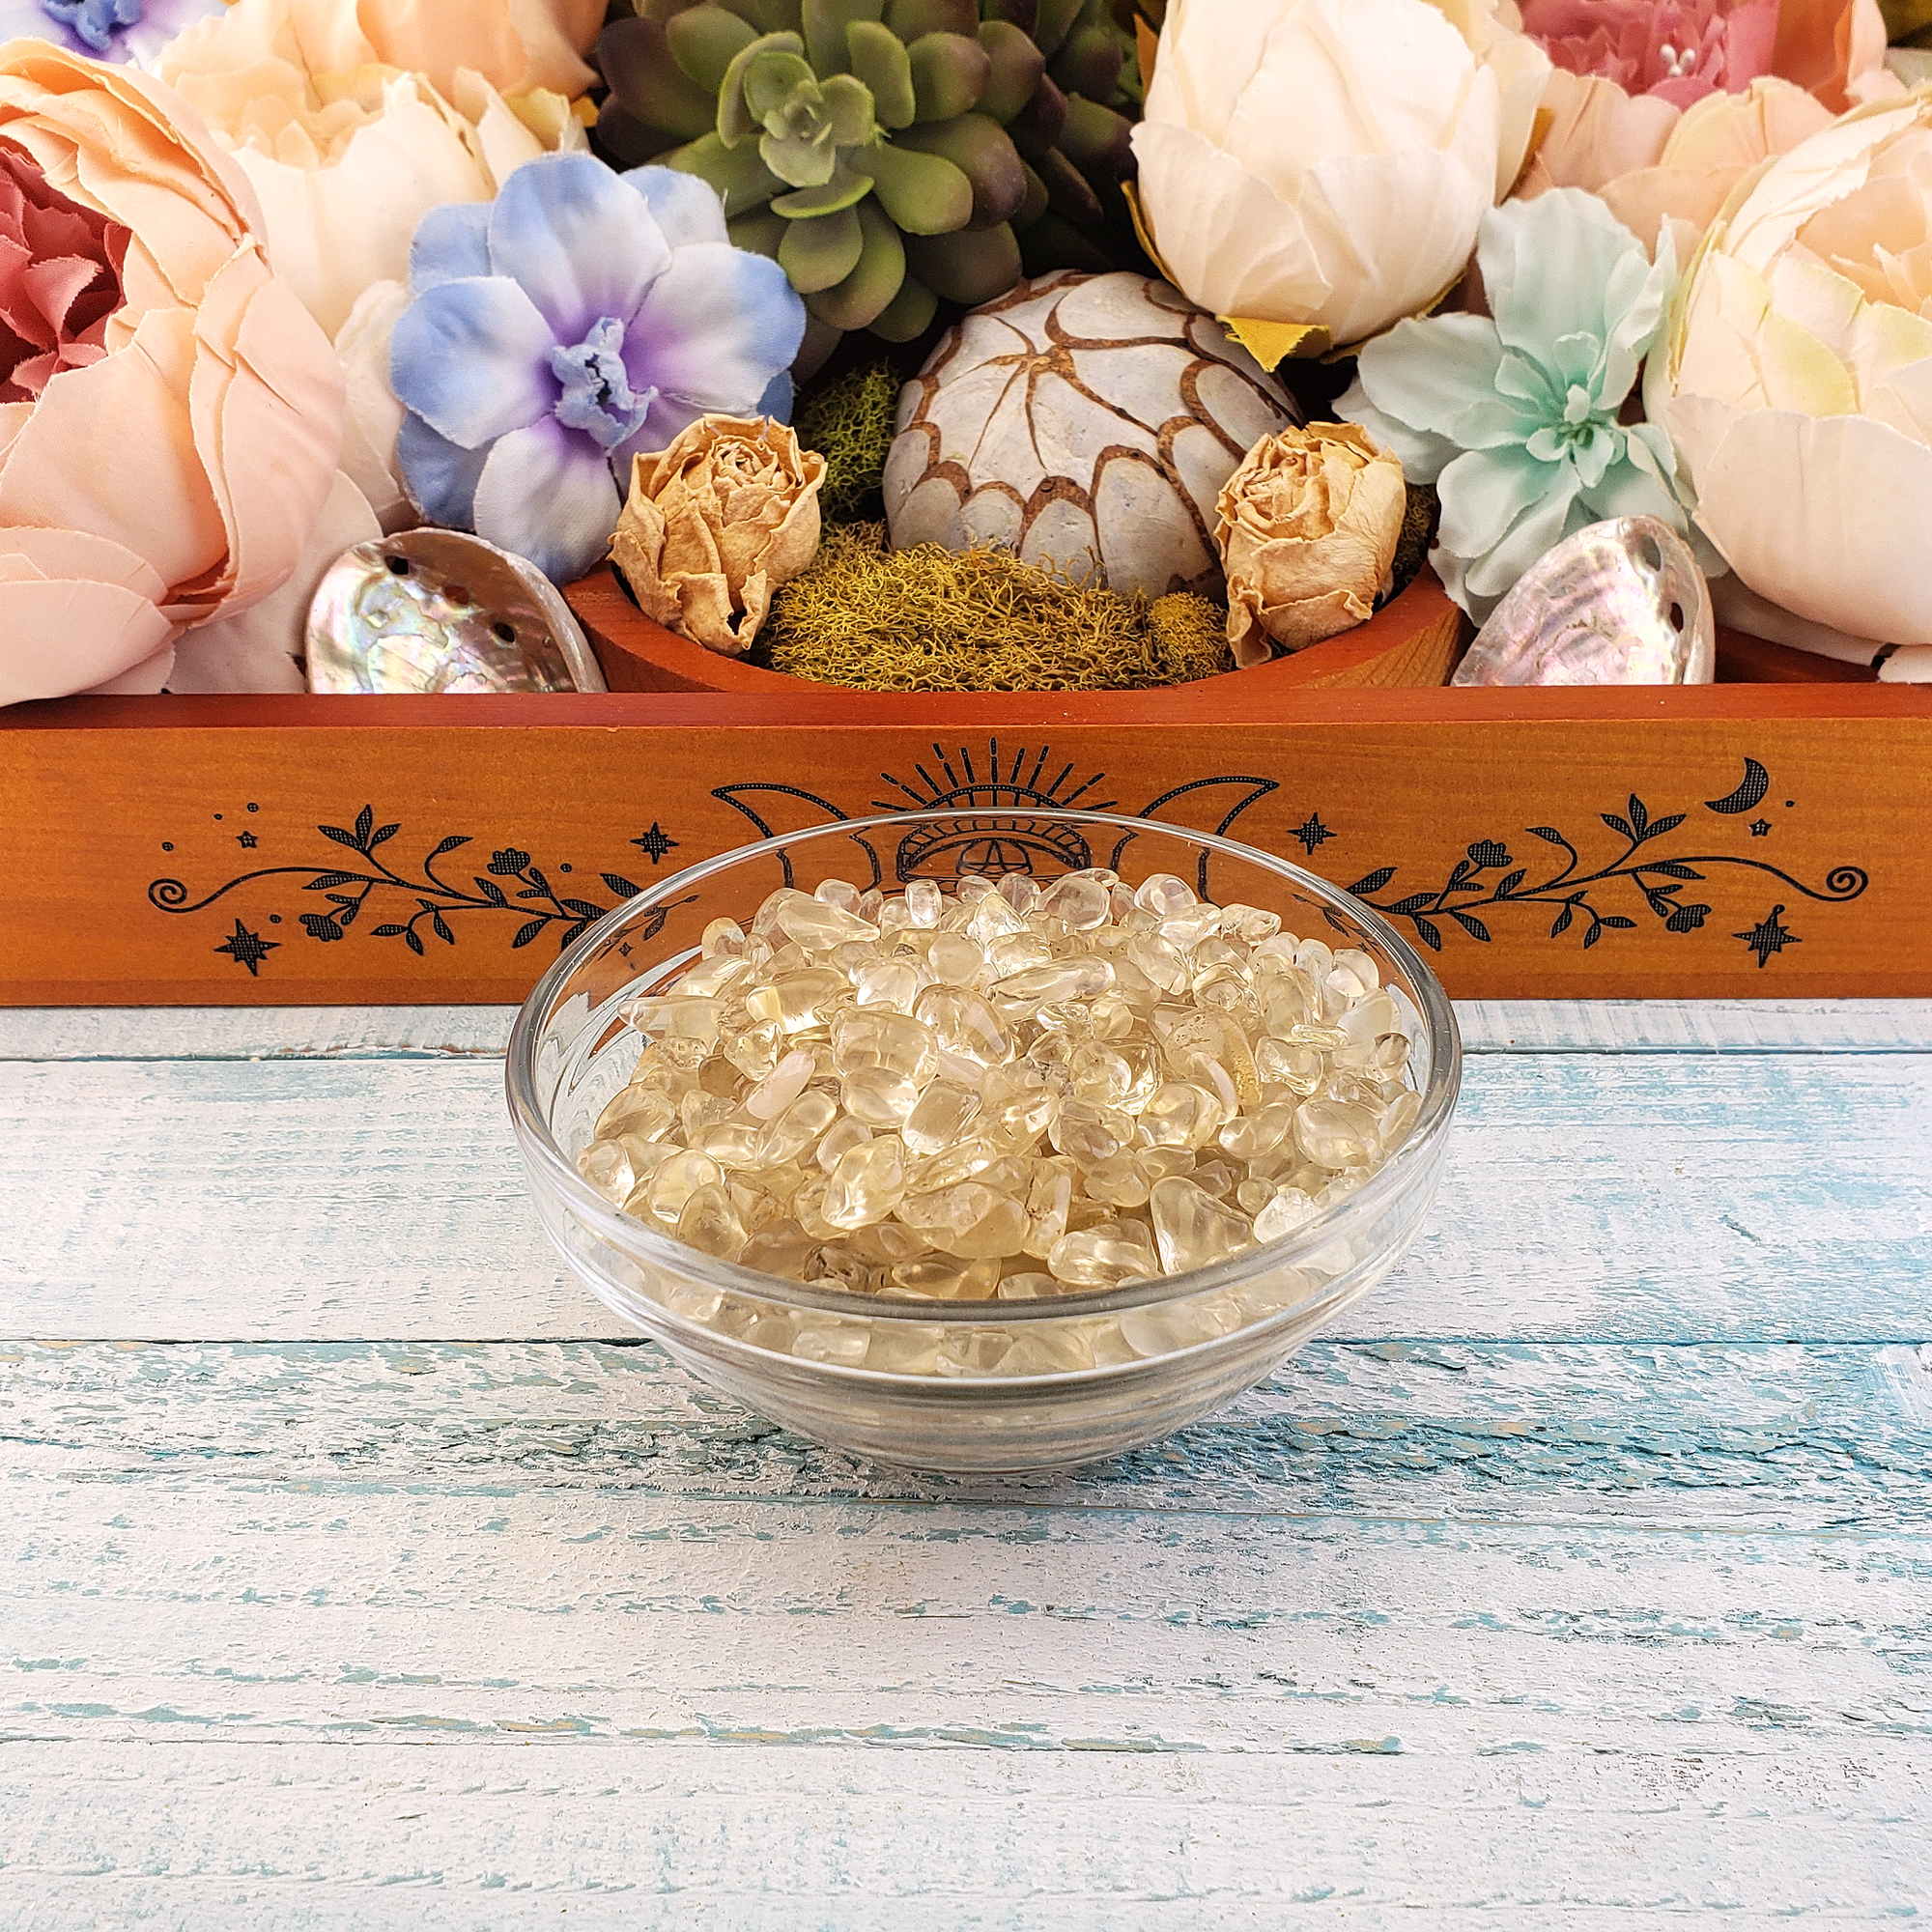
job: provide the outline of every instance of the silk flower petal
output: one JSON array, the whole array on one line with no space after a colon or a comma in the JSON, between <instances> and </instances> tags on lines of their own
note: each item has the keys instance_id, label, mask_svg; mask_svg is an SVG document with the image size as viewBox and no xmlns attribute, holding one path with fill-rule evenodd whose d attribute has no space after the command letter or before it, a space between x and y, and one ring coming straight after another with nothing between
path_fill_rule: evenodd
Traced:
<instances>
[{"instance_id":1,"label":"silk flower petal","mask_svg":"<svg viewBox=\"0 0 1932 1932\"><path fill-rule=\"evenodd\" d=\"M583 575L605 555L623 502L606 457L585 438L573 434L552 419L502 436L492 448L475 490L474 522L477 535L526 557L555 582L568 582Z\"/></svg>"},{"instance_id":2,"label":"silk flower petal","mask_svg":"<svg viewBox=\"0 0 1932 1932\"><path fill-rule=\"evenodd\" d=\"M701 243L678 249L651 288L628 328L623 353L633 390L656 389L710 412L745 416L753 413L771 380L796 356L804 328L804 309L776 261L721 243Z\"/></svg>"},{"instance_id":3,"label":"silk flower petal","mask_svg":"<svg viewBox=\"0 0 1932 1932\"><path fill-rule=\"evenodd\" d=\"M1924 505L1932 499L1932 449L1883 422L1856 416L1817 417L1773 409L1737 412L1704 402L1703 450L1695 465L1698 523L1749 589L1802 617L1861 637L1908 645L1932 642L1932 574L1899 567L1899 559L1924 554ZM1788 479L1803 476L1804 490L1789 487Z\"/></svg>"},{"instance_id":4,"label":"silk flower petal","mask_svg":"<svg viewBox=\"0 0 1932 1932\"><path fill-rule=\"evenodd\" d=\"M382 115L357 129L332 163L315 168L288 165L246 146L236 155L262 201L270 259L331 338L338 331L363 289L378 281L407 277L412 235L423 214L442 204L487 201L496 186L469 124L408 74L385 83Z\"/></svg>"},{"instance_id":5,"label":"silk flower petal","mask_svg":"<svg viewBox=\"0 0 1932 1932\"><path fill-rule=\"evenodd\" d=\"M1291 323L1316 322L1333 295L1296 211L1241 164L1190 128L1144 121L1133 128L1130 142L1140 165L1139 190L1151 230L1166 266L1185 296L1215 314Z\"/></svg>"},{"instance_id":6,"label":"silk flower petal","mask_svg":"<svg viewBox=\"0 0 1932 1932\"><path fill-rule=\"evenodd\" d=\"M496 276L440 283L422 293L397 322L391 340L391 379L398 399L447 439L471 449L548 415L555 403L559 388L547 360L557 340L552 327L517 283Z\"/></svg>"},{"instance_id":7,"label":"silk flower petal","mask_svg":"<svg viewBox=\"0 0 1932 1932\"><path fill-rule=\"evenodd\" d=\"M518 170L502 186L491 210L489 242L494 274L516 280L552 328L555 342L568 347L582 342L601 317L628 323L670 263L671 252L643 197L588 154L543 157Z\"/></svg>"}]
</instances>

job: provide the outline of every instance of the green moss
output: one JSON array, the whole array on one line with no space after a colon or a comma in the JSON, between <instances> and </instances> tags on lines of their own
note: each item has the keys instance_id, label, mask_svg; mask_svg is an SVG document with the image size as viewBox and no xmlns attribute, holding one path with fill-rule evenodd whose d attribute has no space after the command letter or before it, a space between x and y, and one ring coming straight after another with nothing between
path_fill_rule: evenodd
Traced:
<instances>
[{"instance_id":1,"label":"green moss","mask_svg":"<svg viewBox=\"0 0 1932 1932\"><path fill-rule=\"evenodd\" d=\"M893 440L901 380L891 365L883 362L848 373L809 394L799 405L794 426L802 443L825 456L827 472L820 498L822 516L830 523L846 523L879 511L883 469Z\"/></svg>"},{"instance_id":2,"label":"green moss","mask_svg":"<svg viewBox=\"0 0 1932 1932\"><path fill-rule=\"evenodd\" d=\"M1154 600L1083 587L992 548L953 553L934 544L888 552L881 525L830 527L814 566L780 591L755 655L771 668L813 681L876 692L1145 690L1194 680L1232 669L1224 611L1207 599L1179 592Z\"/></svg>"}]
</instances>

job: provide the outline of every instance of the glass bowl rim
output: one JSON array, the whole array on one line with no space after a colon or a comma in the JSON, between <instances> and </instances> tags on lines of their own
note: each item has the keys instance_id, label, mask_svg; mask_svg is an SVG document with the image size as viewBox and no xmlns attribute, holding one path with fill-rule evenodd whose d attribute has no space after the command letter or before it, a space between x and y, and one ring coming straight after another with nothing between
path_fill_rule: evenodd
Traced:
<instances>
[{"instance_id":1,"label":"glass bowl rim","mask_svg":"<svg viewBox=\"0 0 1932 1932\"><path fill-rule=\"evenodd\" d=\"M1409 980L1431 1047L1431 1074L1416 1121L1396 1153L1351 1195L1287 1236L1209 1265L1100 1291L1079 1291L1038 1299L966 1302L900 1299L810 1286L705 1255L626 1214L583 1179L551 1132L534 1086L539 1019L583 957L684 890L747 863L827 838L952 818L999 816L985 808L936 807L856 819L837 819L756 840L682 867L627 898L581 935L549 968L519 1009L504 1060L506 1098L524 1157L568 1199L571 1211L617 1246L713 1290L799 1310L872 1321L1002 1326L1108 1315L1194 1297L1241 1284L1262 1268L1290 1267L1345 1236L1406 1184L1427 1150L1446 1132L1460 1090L1463 1047L1453 1007L1432 967L1379 914L1329 881L1269 852L1216 834L1131 815L1067 807L1031 807L1025 816L1167 834L1268 871L1348 914L1396 959ZM1331 1292L1325 1281L1308 1296L1312 1306Z\"/></svg>"}]
</instances>

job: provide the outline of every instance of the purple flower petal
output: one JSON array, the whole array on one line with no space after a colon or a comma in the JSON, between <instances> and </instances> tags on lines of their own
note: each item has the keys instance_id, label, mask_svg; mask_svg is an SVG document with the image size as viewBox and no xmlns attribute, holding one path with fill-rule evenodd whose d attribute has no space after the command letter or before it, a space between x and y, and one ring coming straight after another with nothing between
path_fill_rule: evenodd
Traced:
<instances>
[{"instance_id":1,"label":"purple flower petal","mask_svg":"<svg viewBox=\"0 0 1932 1932\"><path fill-rule=\"evenodd\" d=\"M16 38L38 38L75 53L113 62L148 66L178 34L197 20L226 13L225 0L142 0L131 21L122 25L119 16L128 11L106 0L82 0L82 4L57 0L58 12L51 11L37 0L0 0L0 43Z\"/></svg>"},{"instance_id":2,"label":"purple flower petal","mask_svg":"<svg viewBox=\"0 0 1932 1932\"><path fill-rule=\"evenodd\" d=\"M442 282L422 293L399 318L391 341L391 380L398 399L449 440L470 449L549 415L560 391L548 360L555 342L550 326L516 283L497 276Z\"/></svg>"},{"instance_id":3,"label":"purple flower petal","mask_svg":"<svg viewBox=\"0 0 1932 1932\"><path fill-rule=\"evenodd\" d=\"M725 242L728 239L723 203L714 187L697 176L663 166L650 165L629 169L621 178L644 199L671 249L701 243Z\"/></svg>"},{"instance_id":4,"label":"purple flower petal","mask_svg":"<svg viewBox=\"0 0 1932 1932\"><path fill-rule=\"evenodd\" d=\"M724 244L699 244L679 249L650 291L626 334L623 353L633 390L659 389L660 399L645 429L652 433L670 418L664 406L673 397L696 406L695 413L715 411L744 415L754 412L775 376L791 364L806 327L804 305L777 262ZM663 448L674 430L649 446Z\"/></svg>"},{"instance_id":5,"label":"purple flower petal","mask_svg":"<svg viewBox=\"0 0 1932 1932\"><path fill-rule=\"evenodd\" d=\"M426 520L453 529L471 528L475 492L489 448L468 449L440 436L420 417L407 412L398 434L395 452L412 501Z\"/></svg>"},{"instance_id":6,"label":"purple flower petal","mask_svg":"<svg viewBox=\"0 0 1932 1932\"><path fill-rule=\"evenodd\" d=\"M474 496L475 533L530 560L555 582L569 582L589 571L606 553L623 502L605 453L589 439L550 419L502 437L489 453Z\"/></svg>"},{"instance_id":7,"label":"purple flower petal","mask_svg":"<svg viewBox=\"0 0 1932 1932\"><path fill-rule=\"evenodd\" d=\"M605 164L586 154L548 156L522 165L510 175L491 208L489 237L492 266L497 275L514 277L548 321L557 344L582 342L601 318L629 322L671 259L670 249L644 198Z\"/></svg>"},{"instance_id":8,"label":"purple flower petal","mask_svg":"<svg viewBox=\"0 0 1932 1932\"><path fill-rule=\"evenodd\" d=\"M412 294L418 294L443 281L489 276L492 272L488 248L490 204L483 202L447 204L431 209L418 223L410 253L410 281Z\"/></svg>"}]
</instances>

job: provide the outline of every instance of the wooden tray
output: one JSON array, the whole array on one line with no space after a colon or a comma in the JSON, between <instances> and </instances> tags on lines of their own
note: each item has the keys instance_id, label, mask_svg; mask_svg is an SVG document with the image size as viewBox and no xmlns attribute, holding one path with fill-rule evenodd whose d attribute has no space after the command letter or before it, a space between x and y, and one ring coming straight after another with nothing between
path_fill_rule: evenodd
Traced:
<instances>
[{"instance_id":1,"label":"wooden tray","mask_svg":"<svg viewBox=\"0 0 1932 1932\"><path fill-rule=\"evenodd\" d=\"M1285 664L1151 694L868 696L754 673L758 688L697 689L744 673L643 624L608 579L573 590L613 674L648 687L585 697L179 697L73 699L0 712L0 799L11 833L0 939L0 1004L329 1004L515 1001L587 922L679 865L787 828L941 802L981 808L1012 855L1064 864L1029 832L1029 814L1053 802L1109 809L1218 831L1286 855L1358 893L1423 947L1456 996L1932 995L1932 855L1918 829L1932 773L1932 689L1861 683L1769 683L1688 689L1487 692L1379 687L1378 677L1442 677L1457 643L1457 613L1427 576L1357 634Z\"/></svg>"}]
</instances>

